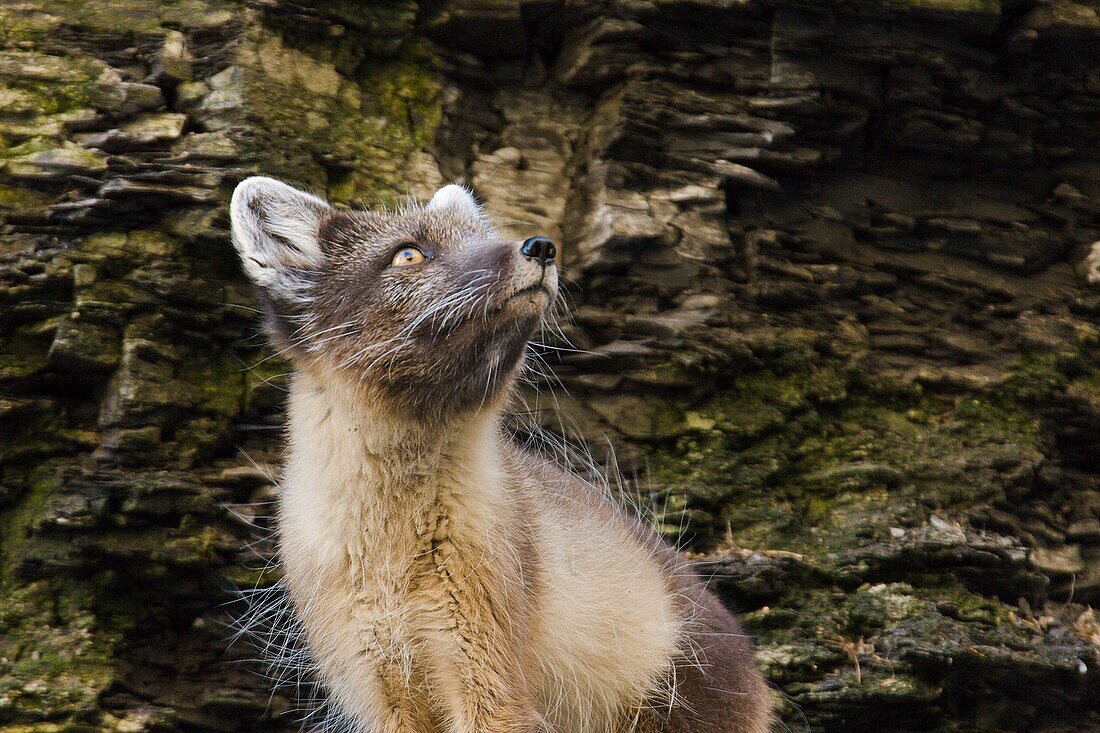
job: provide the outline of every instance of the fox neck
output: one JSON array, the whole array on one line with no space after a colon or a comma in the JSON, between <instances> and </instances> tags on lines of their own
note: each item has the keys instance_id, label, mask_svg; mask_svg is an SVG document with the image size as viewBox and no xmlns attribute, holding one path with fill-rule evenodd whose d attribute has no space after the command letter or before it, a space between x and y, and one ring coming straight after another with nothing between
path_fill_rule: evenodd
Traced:
<instances>
[{"instance_id":1,"label":"fox neck","mask_svg":"<svg viewBox=\"0 0 1100 733\"><path fill-rule=\"evenodd\" d=\"M289 401L289 453L280 508L280 533L288 574L297 568L305 575L320 576L333 569L346 567L349 557L391 551L395 557L414 552L426 541L444 516L454 530L480 534L479 523L502 505L503 472L499 442L499 411L493 406L431 426L398 417L366 398L361 389L341 379L302 370L294 376Z\"/></svg>"},{"instance_id":2,"label":"fox neck","mask_svg":"<svg viewBox=\"0 0 1100 733\"><path fill-rule=\"evenodd\" d=\"M368 386L356 384L345 375L326 370L311 368L296 371L291 384L289 407L290 450L296 450L299 441L316 443L321 436L331 440L339 432L343 438L338 445L340 449L383 460L390 456L406 461L415 455L425 460L434 455L442 458L466 447L470 440L495 435L500 423L500 399L492 399L472 410L428 419L409 416L390 406Z\"/></svg>"}]
</instances>

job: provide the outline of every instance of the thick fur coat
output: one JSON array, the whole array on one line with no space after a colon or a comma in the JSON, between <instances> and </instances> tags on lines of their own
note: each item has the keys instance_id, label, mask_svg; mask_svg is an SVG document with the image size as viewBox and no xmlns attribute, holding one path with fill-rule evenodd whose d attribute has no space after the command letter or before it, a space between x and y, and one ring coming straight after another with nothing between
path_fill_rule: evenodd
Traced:
<instances>
[{"instance_id":1,"label":"thick fur coat","mask_svg":"<svg viewBox=\"0 0 1100 733\"><path fill-rule=\"evenodd\" d=\"M558 296L553 246L497 240L472 195L455 185L442 188L427 206L396 212L345 212L269 178L251 178L238 185L231 208L234 241L246 272L258 287L273 340L295 363L288 408L289 443L278 512L279 551L293 608L326 692L354 729L379 733L627 733L763 733L769 729L769 695L740 626L670 547L600 490L513 442L500 426L529 341Z\"/></svg>"}]
</instances>

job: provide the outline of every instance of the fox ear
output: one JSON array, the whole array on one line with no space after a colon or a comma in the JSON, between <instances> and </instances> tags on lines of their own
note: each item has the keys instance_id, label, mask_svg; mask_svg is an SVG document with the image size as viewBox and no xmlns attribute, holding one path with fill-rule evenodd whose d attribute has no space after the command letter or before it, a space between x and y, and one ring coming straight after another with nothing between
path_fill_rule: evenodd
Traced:
<instances>
[{"instance_id":1,"label":"fox ear","mask_svg":"<svg viewBox=\"0 0 1100 733\"><path fill-rule=\"evenodd\" d=\"M300 299L304 288L309 284L308 274L324 264L324 255L319 242L319 231L322 223L331 212L331 207L319 198L267 177L251 177L239 183L233 194L230 207L233 243L241 259L244 270L252 281L270 294L291 299Z\"/></svg>"},{"instance_id":2,"label":"fox ear","mask_svg":"<svg viewBox=\"0 0 1100 733\"><path fill-rule=\"evenodd\" d=\"M426 207L430 211L449 209L454 209L465 215L480 219L484 219L484 212L481 206L476 200L470 191L460 185L450 184L439 189L433 196Z\"/></svg>"}]
</instances>

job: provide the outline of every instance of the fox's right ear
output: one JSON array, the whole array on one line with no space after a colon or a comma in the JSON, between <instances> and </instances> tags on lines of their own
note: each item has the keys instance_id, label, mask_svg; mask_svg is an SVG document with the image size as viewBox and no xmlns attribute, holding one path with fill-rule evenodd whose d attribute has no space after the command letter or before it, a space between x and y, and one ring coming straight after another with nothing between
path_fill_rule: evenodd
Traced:
<instances>
[{"instance_id":1,"label":"fox's right ear","mask_svg":"<svg viewBox=\"0 0 1100 733\"><path fill-rule=\"evenodd\" d=\"M267 177L251 177L238 184L232 196L230 211L233 243L241 259L245 272L253 282L272 295L290 299L299 299L310 280L308 275L324 264L324 255L319 242L320 227L332 208L319 198Z\"/></svg>"}]
</instances>

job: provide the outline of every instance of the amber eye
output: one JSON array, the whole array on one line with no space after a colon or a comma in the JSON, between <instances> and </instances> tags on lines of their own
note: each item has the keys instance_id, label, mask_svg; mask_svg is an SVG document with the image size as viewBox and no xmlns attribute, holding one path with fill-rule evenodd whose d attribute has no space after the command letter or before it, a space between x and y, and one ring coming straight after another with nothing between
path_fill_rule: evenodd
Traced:
<instances>
[{"instance_id":1,"label":"amber eye","mask_svg":"<svg viewBox=\"0 0 1100 733\"><path fill-rule=\"evenodd\" d=\"M391 266L398 267L418 264L423 262L427 259L425 255L419 248L412 246L406 246L397 251L394 255L391 261Z\"/></svg>"}]
</instances>

